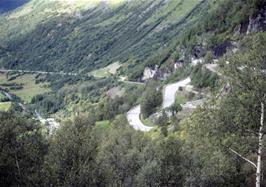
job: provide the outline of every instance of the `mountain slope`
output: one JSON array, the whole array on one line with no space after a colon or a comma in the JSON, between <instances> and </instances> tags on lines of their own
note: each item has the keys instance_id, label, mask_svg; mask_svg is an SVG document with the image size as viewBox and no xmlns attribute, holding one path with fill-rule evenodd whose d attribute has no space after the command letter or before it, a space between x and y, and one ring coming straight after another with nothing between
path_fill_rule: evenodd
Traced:
<instances>
[{"instance_id":1,"label":"mountain slope","mask_svg":"<svg viewBox=\"0 0 266 187\"><path fill-rule=\"evenodd\" d=\"M195 0L171 0L167 1L163 0L149 1L133 0L135 1L119 1L115 3L98 2L85 9L76 8L70 9L65 9L68 5L56 1L47 3L42 1L32 1L19 10L15 11L4 17L0 21L3 25L0 30L1 45L5 47L7 51L11 51L11 53L2 59L2 66L9 68L19 68L40 70L75 71L87 72L107 65L113 62L119 61L134 66L142 64L159 49L165 49L170 48L176 43L175 39L185 27L200 18L200 12L206 8L207 2Z\"/></svg>"}]
</instances>

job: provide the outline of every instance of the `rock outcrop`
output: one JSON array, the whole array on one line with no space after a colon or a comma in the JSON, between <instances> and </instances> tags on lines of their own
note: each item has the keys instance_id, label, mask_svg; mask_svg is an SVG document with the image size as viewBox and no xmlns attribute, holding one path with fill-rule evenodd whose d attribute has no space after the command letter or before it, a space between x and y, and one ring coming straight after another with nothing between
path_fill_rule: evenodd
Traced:
<instances>
[{"instance_id":1,"label":"rock outcrop","mask_svg":"<svg viewBox=\"0 0 266 187\"><path fill-rule=\"evenodd\" d=\"M180 66L182 66L179 62L175 63L173 67L168 69L164 68L160 68L158 65L145 67L141 81L145 81L144 82L150 79L159 80L164 80L177 70Z\"/></svg>"},{"instance_id":2,"label":"rock outcrop","mask_svg":"<svg viewBox=\"0 0 266 187\"><path fill-rule=\"evenodd\" d=\"M265 7L256 15L258 16L250 16L249 19L237 26L234 31L235 35L246 34L248 34L256 32L265 31L266 29L266 7Z\"/></svg>"},{"instance_id":3,"label":"rock outcrop","mask_svg":"<svg viewBox=\"0 0 266 187\"><path fill-rule=\"evenodd\" d=\"M264 31L266 28L266 7L264 7L256 17L251 17L249 18L249 22L247 30L247 34L251 33L256 32Z\"/></svg>"},{"instance_id":4,"label":"rock outcrop","mask_svg":"<svg viewBox=\"0 0 266 187\"><path fill-rule=\"evenodd\" d=\"M232 49L233 47L233 46L232 42L227 40L227 41L224 42L216 46L212 49L214 57L217 58L218 58L224 55L227 51L228 50Z\"/></svg>"},{"instance_id":5,"label":"rock outcrop","mask_svg":"<svg viewBox=\"0 0 266 187\"><path fill-rule=\"evenodd\" d=\"M197 45L194 47L192 55L193 55L195 59L198 59L204 57L206 53L206 50L204 46L202 45L198 45L200 44Z\"/></svg>"},{"instance_id":6,"label":"rock outcrop","mask_svg":"<svg viewBox=\"0 0 266 187\"><path fill-rule=\"evenodd\" d=\"M197 64L202 64L203 63L203 59L201 58L191 58L191 65L194 66L199 65Z\"/></svg>"},{"instance_id":7,"label":"rock outcrop","mask_svg":"<svg viewBox=\"0 0 266 187\"><path fill-rule=\"evenodd\" d=\"M142 80L145 81L149 79L153 79L157 73L159 68L158 64L157 66L156 64L155 66L145 67L143 74Z\"/></svg>"}]
</instances>

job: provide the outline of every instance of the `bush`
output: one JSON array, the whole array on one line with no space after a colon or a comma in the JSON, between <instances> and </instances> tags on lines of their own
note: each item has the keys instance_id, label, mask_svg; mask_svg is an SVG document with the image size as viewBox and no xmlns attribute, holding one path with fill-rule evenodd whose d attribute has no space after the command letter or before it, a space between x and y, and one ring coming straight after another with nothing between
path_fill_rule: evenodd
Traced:
<instances>
[{"instance_id":1,"label":"bush","mask_svg":"<svg viewBox=\"0 0 266 187\"><path fill-rule=\"evenodd\" d=\"M155 112L157 107L161 105L162 101L162 93L160 89L159 90L155 83L150 83L146 88L146 89L142 97L141 102L141 112L144 118L146 118L148 117Z\"/></svg>"}]
</instances>

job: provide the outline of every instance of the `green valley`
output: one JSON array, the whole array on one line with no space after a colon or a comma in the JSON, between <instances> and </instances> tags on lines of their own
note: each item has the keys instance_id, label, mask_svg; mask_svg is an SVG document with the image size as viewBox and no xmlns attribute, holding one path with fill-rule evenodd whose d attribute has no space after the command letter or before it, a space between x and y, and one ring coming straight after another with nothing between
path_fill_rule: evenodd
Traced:
<instances>
[{"instance_id":1,"label":"green valley","mask_svg":"<svg viewBox=\"0 0 266 187\"><path fill-rule=\"evenodd\" d=\"M266 0L31 0L19 4L13 1L0 3L0 186L35 186L130 187L261 187L266 186L266 129L265 124L266 86Z\"/></svg>"}]
</instances>

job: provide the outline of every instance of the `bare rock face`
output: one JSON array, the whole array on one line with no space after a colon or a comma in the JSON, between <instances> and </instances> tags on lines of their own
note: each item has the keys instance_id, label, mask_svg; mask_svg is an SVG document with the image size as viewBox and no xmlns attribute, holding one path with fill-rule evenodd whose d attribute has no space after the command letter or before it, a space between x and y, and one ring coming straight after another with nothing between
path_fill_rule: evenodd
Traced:
<instances>
[{"instance_id":1,"label":"bare rock face","mask_svg":"<svg viewBox=\"0 0 266 187\"><path fill-rule=\"evenodd\" d=\"M265 30L266 28L266 7L264 7L258 15L258 16L254 18L255 17L250 17L249 20L249 22L247 30L247 34L255 32L259 32Z\"/></svg>"},{"instance_id":2,"label":"bare rock face","mask_svg":"<svg viewBox=\"0 0 266 187\"><path fill-rule=\"evenodd\" d=\"M144 82L150 79L159 80L164 80L168 77L174 72L174 68L172 69L165 69L161 68L161 70L158 65L153 66L145 67L142 78L141 77L141 81L145 81Z\"/></svg>"},{"instance_id":3,"label":"bare rock face","mask_svg":"<svg viewBox=\"0 0 266 187\"><path fill-rule=\"evenodd\" d=\"M202 64L203 63L203 59L201 58L191 58L191 65L194 66L199 65L197 64Z\"/></svg>"},{"instance_id":4,"label":"bare rock face","mask_svg":"<svg viewBox=\"0 0 266 187\"><path fill-rule=\"evenodd\" d=\"M213 54L215 58L218 58L222 56L229 50L233 48L234 48L233 44L232 42L227 40L227 41L224 42L216 46L212 49Z\"/></svg>"},{"instance_id":5,"label":"bare rock face","mask_svg":"<svg viewBox=\"0 0 266 187\"><path fill-rule=\"evenodd\" d=\"M159 69L158 65L153 66L155 67L145 67L143 74L142 80L145 81L149 79L153 79L158 71L158 67Z\"/></svg>"},{"instance_id":6,"label":"bare rock face","mask_svg":"<svg viewBox=\"0 0 266 187\"><path fill-rule=\"evenodd\" d=\"M168 78L172 73L172 71L165 69L159 69L159 70L155 76L154 78L157 80L164 80Z\"/></svg>"},{"instance_id":7,"label":"bare rock face","mask_svg":"<svg viewBox=\"0 0 266 187\"><path fill-rule=\"evenodd\" d=\"M174 71L178 70L178 69L183 67L185 63L184 60L177 60L174 65Z\"/></svg>"},{"instance_id":8,"label":"bare rock face","mask_svg":"<svg viewBox=\"0 0 266 187\"><path fill-rule=\"evenodd\" d=\"M249 24L249 21L246 21L246 22L239 25L235 28L234 33L235 36L242 34L246 34Z\"/></svg>"},{"instance_id":9,"label":"bare rock face","mask_svg":"<svg viewBox=\"0 0 266 187\"><path fill-rule=\"evenodd\" d=\"M201 58L205 56L206 52L205 47L201 45L196 45L193 50L193 55L195 59Z\"/></svg>"},{"instance_id":10,"label":"bare rock face","mask_svg":"<svg viewBox=\"0 0 266 187\"><path fill-rule=\"evenodd\" d=\"M249 19L237 26L236 27L234 30L234 35L247 34L253 33L256 32L265 31L266 29L266 7L264 7L259 13L258 15L254 17L255 16L250 16Z\"/></svg>"}]
</instances>

